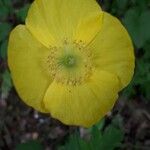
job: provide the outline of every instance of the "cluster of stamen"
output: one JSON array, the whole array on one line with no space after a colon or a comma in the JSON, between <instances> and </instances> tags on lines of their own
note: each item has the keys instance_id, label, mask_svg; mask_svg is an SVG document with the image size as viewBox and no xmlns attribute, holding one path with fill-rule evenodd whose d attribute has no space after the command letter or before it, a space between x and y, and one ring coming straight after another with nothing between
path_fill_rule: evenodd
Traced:
<instances>
[{"instance_id":1,"label":"cluster of stamen","mask_svg":"<svg viewBox=\"0 0 150 150\"><path fill-rule=\"evenodd\" d=\"M48 70L50 74L53 78L56 76L57 70L59 66L56 62L56 55L57 57L56 53L58 53L58 48L56 47L50 47L50 54L47 58Z\"/></svg>"},{"instance_id":2,"label":"cluster of stamen","mask_svg":"<svg viewBox=\"0 0 150 150\"><path fill-rule=\"evenodd\" d=\"M49 56L47 58L47 62L49 73L53 79L60 83L74 86L82 84L85 80L88 80L91 75L93 67L92 64L92 56L91 52L87 49L86 48L85 43L84 43L81 41L75 41L72 43L70 43L66 40L65 40L62 47L51 47ZM67 46L68 48L70 44L72 48L73 46L72 50L65 52Z\"/></svg>"}]
</instances>

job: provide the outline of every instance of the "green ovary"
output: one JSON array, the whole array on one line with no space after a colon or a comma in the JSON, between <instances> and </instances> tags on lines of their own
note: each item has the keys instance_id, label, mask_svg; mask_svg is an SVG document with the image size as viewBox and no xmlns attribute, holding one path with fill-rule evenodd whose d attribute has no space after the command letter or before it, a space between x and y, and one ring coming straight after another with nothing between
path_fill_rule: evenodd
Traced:
<instances>
[{"instance_id":1,"label":"green ovary","mask_svg":"<svg viewBox=\"0 0 150 150\"><path fill-rule=\"evenodd\" d=\"M71 55L67 55L63 57L60 59L60 60L59 64L65 66L67 68L71 68L76 66L77 62L77 58L75 56Z\"/></svg>"}]
</instances>

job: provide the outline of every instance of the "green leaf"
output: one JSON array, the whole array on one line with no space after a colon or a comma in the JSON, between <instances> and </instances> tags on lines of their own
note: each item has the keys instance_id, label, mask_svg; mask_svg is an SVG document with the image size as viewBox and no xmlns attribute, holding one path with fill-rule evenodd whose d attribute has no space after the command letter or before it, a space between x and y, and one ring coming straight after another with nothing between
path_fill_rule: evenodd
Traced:
<instances>
[{"instance_id":1,"label":"green leaf","mask_svg":"<svg viewBox=\"0 0 150 150\"><path fill-rule=\"evenodd\" d=\"M145 44L150 38L150 29L149 31L150 23L150 11L148 10L146 10L142 12L140 10L137 6L136 8L134 8L130 9L126 12L125 17L123 20L123 22L127 28L134 42L137 47L138 48L142 48Z\"/></svg>"},{"instance_id":2,"label":"green leaf","mask_svg":"<svg viewBox=\"0 0 150 150\"><path fill-rule=\"evenodd\" d=\"M134 88L134 87L138 87L139 90L141 95L143 96L146 101L149 100L150 100L150 91L149 93L150 89L150 65L149 60L150 62L150 42L147 42L145 46L140 51L142 50L142 56L139 56L141 57L137 59L136 66L135 74L131 83L128 87L129 88L126 88L123 94L124 94L124 96L128 97L133 96L137 94L135 89Z\"/></svg>"},{"instance_id":3,"label":"green leaf","mask_svg":"<svg viewBox=\"0 0 150 150\"><path fill-rule=\"evenodd\" d=\"M0 46L0 57L4 59L6 59L7 55L7 49L8 41L6 40L3 42L2 43Z\"/></svg>"},{"instance_id":4,"label":"green leaf","mask_svg":"<svg viewBox=\"0 0 150 150\"><path fill-rule=\"evenodd\" d=\"M15 150L44 150L43 146L37 141L33 140L31 141L29 141L25 143L22 143L18 145L17 146Z\"/></svg>"},{"instance_id":5,"label":"green leaf","mask_svg":"<svg viewBox=\"0 0 150 150\"><path fill-rule=\"evenodd\" d=\"M137 64L137 68L138 72L137 71L136 76L134 84L139 86L139 88L143 96L147 98L147 100L150 100L150 91L149 93L150 89L150 74L149 69L150 71L150 66L149 59L145 59L143 58L139 60Z\"/></svg>"},{"instance_id":6,"label":"green leaf","mask_svg":"<svg viewBox=\"0 0 150 150\"><path fill-rule=\"evenodd\" d=\"M129 100L131 96L132 98L135 94L136 96L136 90L134 88L135 75L134 75L132 80L128 86L123 90L122 95L122 96L128 98Z\"/></svg>"},{"instance_id":7,"label":"green leaf","mask_svg":"<svg viewBox=\"0 0 150 150\"><path fill-rule=\"evenodd\" d=\"M100 131L102 129L105 123L105 118L103 118L96 124L95 125Z\"/></svg>"},{"instance_id":8,"label":"green leaf","mask_svg":"<svg viewBox=\"0 0 150 150\"><path fill-rule=\"evenodd\" d=\"M148 8L148 1L150 0L136 0L136 4L140 7L141 10L144 10Z\"/></svg>"},{"instance_id":9,"label":"green leaf","mask_svg":"<svg viewBox=\"0 0 150 150\"><path fill-rule=\"evenodd\" d=\"M5 98L3 99L7 98L8 95L10 90L11 90L12 86L12 83L10 74L8 70L6 70L2 75L2 87L1 85L2 98Z\"/></svg>"},{"instance_id":10,"label":"green leaf","mask_svg":"<svg viewBox=\"0 0 150 150\"><path fill-rule=\"evenodd\" d=\"M103 119L99 119L101 120L92 127L87 129L91 134L93 131L93 127L97 127L99 130L103 130L102 129L105 123L105 118L101 118Z\"/></svg>"},{"instance_id":11,"label":"green leaf","mask_svg":"<svg viewBox=\"0 0 150 150\"><path fill-rule=\"evenodd\" d=\"M16 15L19 21L20 20L21 22L25 22L26 17L28 12L28 10L30 6L30 4L26 4L25 6L16 12Z\"/></svg>"},{"instance_id":12,"label":"green leaf","mask_svg":"<svg viewBox=\"0 0 150 150\"><path fill-rule=\"evenodd\" d=\"M12 0L0 0L0 16L1 20L6 20L9 15L12 11L13 9L12 4Z\"/></svg>"},{"instance_id":13,"label":"green leaf","mask_svg":"<svg viewBox=\"0 0 150 150\"><path fill-rule=\"evenodd\" d=\"M140 27L139 23L140 24L139 20L140 10L137 8L132 8L134 9L130 9L126 12L125 17L123 21L129 32L135 44L138 48L142 47L144 44L144 40L141 36Z\"/></svg>"},{"instance_id":14,"label":"green leaf","mask_svg":"<svg viewBox=\"0 0 150 150\"><path fill-rule=\"evenodd\" d=\"M11 30L12 26L8 23L0 23L0 42L6 39L8 35Z\"/></svg>"},{"instance_id":15,"label":"green leaf","mask_svg":"<svg viewBox=\"0 0 150 150\"><path fill-rule=\"evenodd\" d=\"M8 8L7 8L4 6L0 6L0 16L1 20L5 20L8 16L9 15L9 11Z\"/></svg>"},{"instance_id":16,"label":"green leaf","mask_svg":"<svg viewBox=\"0 0 150 150\"><path fill-rule=\"evenodd\" d=\"M111 9L111 13L119 15L119 16L123 14L126 9L128 4L128 0L117 0L113 1ZM110 3L110 2L109 1L109 3Z\"/></svg>"},{"instance_id":17,"label":"green leaf","mask_svg":"<svg viewBox=\"0 0 150 150\"><path fill-rule=\"evenodd\" d=\"M118 147L119 145L120 147L121 142L123 139L124 135L121 129L122 125L122 121L120 117L118 116L114 118L112 124L107 127L104 131L101 131L98 129L99 128L95 126L91 129L93 129L91 135L91 141L90 139L91 149L94 150L102 150L100 149L104 150L106 149L107 150L112 150Z\"/></svg>"},{"instance_id":18,"label":"green leaf","mask_svg":"<svg viewBox=\"0 0 150 150\"><path fill-rule=\"evenodd\" d=\"M58 150L91 150L89 145L87 141L83 140L79 135L78 133L75 133L71 135L65 145L58 148Z\"/></svg>"},{"instance_id":19,"label":"green leaf","mask_svg":"<svg viewBox=\"0 0 150 150\"><path fill-rule=\"evenodd\" d=\"M116 0L117 6L120 10L125 10L128 4L128 0Z\"/></svg>"},{"instance_id":20,"label":"green leaf","mask_svg":"<svg viewBox=\"0 0 150 150\"><path fill-rule=\"evenodd\" d=\"M142 13L139 19L140 19L140 26L141 34L145 42L148 42L146 41L150 40L150 11L148 10L147 10L143 12Z\"/></svg>"},{"instance_id":21,"label":"green leaf","mask_svg":"<svg viewBox=\"0 0 150 150\"><path fill-rule=\"evenodd\" d=\"M99 148L101 145L100 146L101 143L100 142L102 138L102 135L99 129L95 126L93 126L92 131L92 133L90 134L92 134L90 142L91 146L91 149L94 150L99 150Z\"/></svg>"},{"instance_id":22,"label":"green leaf","mask_svg":"<svg viewBox=\"0 0 150 150\"><path fill-rule=\"evenodd\" d=\"M115 127L110 125L105 131L102 138L100 142L100 146L99 149L106 150L104 149L108 150L112 150L117 147L120 146L121 141L122 141L124 136L123 132L119 129L115 128Z\"/></svg>"},{"instance_id":23,"label":"green leaf","mask_svg":"<svg viewBox=\"0 0 150 150\"><path fill-rule=\"evenodd\" d=\"M12 0L2 0L5 6L6 6L10 8L12 5Z\"/></svg>"},{"instance_id":24,"label":"green leaf","mask_svg":"<svg viewBox=\"0 0 150 150\"><path fill-rule=\"evenodd\" d=\"M124 134L120 128L116 128L113 124L109 126L103 131L103 132L99 130L97 126L93 126L90 135L91 133L91 138L89 140L85 140L80 137L77 133L70 136L69 139L64 146L59 147L58 150L113 150L118 147L120 146L122 139L123 141ZM116 120L113 121L116 122ZM120 122L119 119L118 121Z\"/></svg>"},{"instance_id":25,"label":"green leaf","mask_svg":"<svg viewBox=\"0 0 150 150\"><path fill-rule=\"evenodd\" d=\"M9 11L7 7L5 6L3 1L1 0L0 1L0 16L1 20L2 20L6 19L9 13Z\"/></svg>"}]
</instances>

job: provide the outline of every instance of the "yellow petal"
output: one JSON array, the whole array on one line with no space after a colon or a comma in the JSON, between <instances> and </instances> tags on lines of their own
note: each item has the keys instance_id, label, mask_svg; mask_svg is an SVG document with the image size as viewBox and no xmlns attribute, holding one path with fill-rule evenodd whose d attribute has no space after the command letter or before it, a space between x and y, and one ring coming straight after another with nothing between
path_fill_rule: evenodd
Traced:
<instances>
[{"instance_id":1,"label":"yellow petal","mask_svg":"<svg viewBox=\"0 0 150 150\"><path fill-rule=\"evenodd\" d=\"M42 101L46 90L50 83L50 78L46 72L46 71L42 69L43 67L45 56L47 55L49 51L44 47L35 39L32 36L26 28L26 27L22 25L18 25L11 33L8 48L8 60L9 66L14 84L18 92L18 93L24 102L38 110L42 112L46 112L43 105Z\"/></svg>"},{"instance_id":2,"label":"yellow petal","mask_svg":"<svg viewBox=\"0 0 150 150\"><path fill-rule=\"evenodd\" d=\"M27 27L34 36L46 46L48 47L51 45L60 44L65 39L70 40L74 40L88 42L92 40L100 29L102 20L102 13L101 9L95 0L35 0L30 9L27 17L26 22Z\"/></svg>"},{"instance_id":3,"label":"yellow petal","mask_svg":"<svg viewBox=\"0 0 150 150\"><path fill-rule=\"evenodd\" d=\"M124 88L130 81L133 75L134 71L134 54L133 45L129 36L126 30L123 26L118 19L104 12L103 24L100 32L97 36L89 46L89 48L93 53L93 60L95 64L96 68L100 69L98 70L104 70L113 73L117 75L121 82L121 88Z\"/></svg>"},{"instance_id":4,"label":"yellow petal","mask_svg":"<svg viewBox=\"0 0 150 150\"><path fill-rule=\"evenodd\" d=\"M59 119L61 121L66 124L71 125L80 125L85 127L89 127L95 123L105 115L113 106L116 100L118 95L117 94L119 87L119 82L116 76L113 75L109 73L102 71L98 72L94 72L94 73L91 78L87 82L80 85L76 86L63 85L54 81L50 86L48 89L44 98L44 102L45 106L51 113L52 117Z\"/></svg>"}]
</instances>

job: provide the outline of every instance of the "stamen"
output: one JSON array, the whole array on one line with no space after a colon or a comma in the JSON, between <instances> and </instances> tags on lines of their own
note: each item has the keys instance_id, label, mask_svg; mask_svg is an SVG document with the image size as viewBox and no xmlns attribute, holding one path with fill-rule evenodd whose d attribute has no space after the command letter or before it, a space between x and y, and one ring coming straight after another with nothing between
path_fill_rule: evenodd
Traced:
<instances>
[{"instance_id":1,"label":"stamen","mask_svg":"<svg viewBox=\"0 0 150 150\"><path fill-rule=\"evenodd\" d=\"M91 53L87 48L86 50L85 44L84 42L80 40L79 42L75 41L74 41L71 43L70 44L66 38L63 43L66 44L61 47L50 47L50 53L48 57L47 58L47 64L50 76L59 83L64 84L71 86L76 86L81 84L85 82L91 76L93 67L92 64L92 60Z\"/></svg>"}]
</instances>

